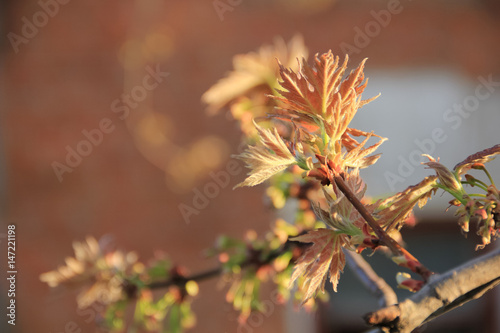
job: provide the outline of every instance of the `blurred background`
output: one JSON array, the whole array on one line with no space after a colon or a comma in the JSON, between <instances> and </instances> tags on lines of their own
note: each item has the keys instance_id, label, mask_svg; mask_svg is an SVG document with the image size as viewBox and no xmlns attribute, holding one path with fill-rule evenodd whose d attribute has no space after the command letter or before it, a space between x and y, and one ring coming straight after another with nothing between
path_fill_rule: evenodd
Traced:
<instances>
[{"instance_id":1,"label":"blurred background","mask_svg":"<svg viewBox=\"0 0 500 333\"><path fill-rule=\"evenodd\" d=\"M368 56L366 75L371 78L363 97L383 94L359 112L352 126L390 138L380 149L383 158L363 174L370 194L375 197L403 189L432 173L420 165L422 153L429 153L451 167L473 153L500 143L500 2L493 0L376 1L292 0L115 1L21 0L1 2L1 66L0 211L2 216L1 245L6 248L5 235L8 223L17 225L17 319L15 328L2 321L1 332L67 332L67 323L73 322L84 332L98 331L90 319L77 313L74 291L51 290L38 279L39 275L62 264L65 257L73 254L71 242L85 237L111 235L117 248L136 251L144 262L160 249L194 273L215 266L216 261L204 259L203 250L211 246L219 234L242 236L249 227L261 233L268 229L273 215L262 203L263 188L231 190L247 173L241 167L215 197L188 218L180 212L182 205L193 206L196 193L212 180L210 173L228 169L231 154L238 153L241 134L227 112L208 117L200 100L203 93L232 68L232 56L254 50L280 36L288 40L297 33L302 35L311 55L331 49L337 55L349 53L352 67ZM442 214L450 198L437 196L419 215L422 223L404 233L410 250L432 270L442 272L475 255L476 236L462 237L451 213ZM346 270L337 293L315 321L299 332L359 332L366 328L360 316L377 305ZM498 332L499 295L497 291L423 328L427 332ZM224 290L218 290L216 280L200 282L200 293L193 306L199 322L192 332L238 332L237 316L224 301ZM244 332L297 332L289 311L277 307L267 318ZM391 263L374 256L376 270L393 283L395 270ZM499 182L500 163L494 161L489 168ZM1 302L6 305L6 284L2 281ZM263 298L272 290L263 289Z\"/></svg>"}]
</instances>

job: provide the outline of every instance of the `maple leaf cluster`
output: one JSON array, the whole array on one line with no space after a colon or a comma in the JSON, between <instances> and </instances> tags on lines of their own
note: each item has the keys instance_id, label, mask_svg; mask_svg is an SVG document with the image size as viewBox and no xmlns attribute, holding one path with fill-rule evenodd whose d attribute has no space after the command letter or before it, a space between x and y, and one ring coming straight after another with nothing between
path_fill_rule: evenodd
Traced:
<instances>
[{"instance_id":1,"label":"maple leaf cluster","mask_svg":"<svg viewBox=\"0 0 500 333\"><path fill-rule=\"evenodd\" d=\"M281 37L276 37L273 44L260 47L257 51L244 54L240 54L233 57L233 70L206 91L202 96L202 101L208 105L208 114L213 115L228 107L232 117L237 120L246 139L254 138L257 134L252 119L264 116L277 105L273 101L265 96L276 93L277 80L276 79L279 74L279 67L275 59L280 59L287 67L298 69L297 58L308 58L308 51L301 36L296 34L287 44Z\"/></svg>"},{"instance_id":2,"label":"maple leaf cluster","mask_svg":"<svg viewBox=\"0 0 500 333\"><path fill-rule=\"evenodd\" d=\"M455 213L459 218L458 222L464 233L469 233L469 225L471 220L477 222L477 233L481 238L481 244L477 245L476 249L483 248L487 245L500 234L500 194L491 176L487 170L484 164L494 159L496 155L500 154L500 143L494 146L471 155L454 167L452 172L437 160L427 155L430 161L424 164L429 168L436 172L438 180L434 186L440 188L451 194L454 198L449 204L459 207ZM471 170L481 170L486 174L490 182L489 185L467 173ZM477 188L485 192L471 194L466 191L464 184ZM461 180L463 175L466 180Z\"/></svg>"},{"instance_id":3,"label":"maple leaf cluster","mask_svg":"<svg viewBox=\"0 0 500 333\"><path fill-rule=\"evenodd\" d=\"M266 129L255 123L260 139L260 145L250 146L241 154L236 157L244 161L250 170L247 178L235 187L257 185L294 165L302 171L304 176L320 181L324 185L333 185L329 190L324 190L323 205L329 206L328 210L323 209L320 202L312 204L315 214L329 227L310 231L290 240L313 244L297 261L295 270L291 278L291 284L301 275L300 287L304 294L302 301L307 302L319 290L324 291L324 283L328 276L335 290L345 263L343 248L354 250L356 246L363 244L365 238L372 238L372 233L365 225L362 218L332 181L332 174L340 174L361 201L366 188L359 175L358 169L374 164L381 155L371 155L385 139L377 135L349 127L349 123L360 108L376 98L363 100L361 96L367 84L363 72L365 60L345 77L349 57L342 62L330 52L320 55L316 54L312 67L303 58L298 72L279 63L280 80L276 95L269 95L278 105L267 113L267 120L287 122L291 129L290 135L282 135L276 128ZM379 139L375 144L365 148L366 144L371 137Z\"/></svg>"},{"instance_id":4,"label":"maple leaf cluster","mask_svg":"<svg viewBox=\"0 0 500 333\"><path fill-rule=\"evenodd\" d=\"M231 284L225 298L240 313L239 320L243 324L254 310L265 311L267 305L258 298L261 283L271 279L277 288L272 301L280 304L290 298L292 284L298 283L292 297L310 309L314 307L315 298L324 299L325 283L329 280L335 292L346 263L346 251L362 252L366 247L375 250L386 246L395 263L421 276L422 280L413 279L409 273L397 273L398 286L415 292L421 289L433 274L395 240L401 238L400 229L414 219L412 213L415 206L422 208L438 189L446 191L455 198L449 203L457 208L458 223L464 233L469 232L470 224L475 224L481 242L476 249L482 249L500 234L500 193L484 164L500 153L500 144L471 155L450 170L431 156L425 166L437 173L402 191L374 202L365 196L366 186L358 171L374 164L381 156L374 152L386 139L373 133L349 127L358 110L376 98L361 99L368 81L363 72L366 59L347 74L348 56L342 62L330 52L315 55L311 65L306 61L308 52L300 36L296 36L288 43L277 37L273 45L261 47L257 52L235 56L233 70L201 96L212 114L227 107L239 124L249 147L236 157L243 161L250 170L246 179L235 187L254 186L267 181L268 204L279 210L291 201L296 201L294 221L276 220L271 230L260 240L255 231L248 231L244 240L221 237L211 252L217 256L220 265L217 269L188 277L185 270L161 255L147 265L139 262L136 253L113 250L102 241L89 237L83 242L73 242L75 256L66 258L65 265L40 275L40 279L51 287L62 285L82 288L76 300L80 308L92 307L101 309L96 319L113 331L124 331L127 302L135 301L133 330L144 328L149 331L168 330L177 333L196 324L190 301L198 292L197 280L220 274ZM489 180L484 181L470 174L474 170L483 171ZM159 298L151 291L156 288L168 288ZM476 193L469 193L466 187L477 189Z\"/></svg>"},{"instance_id":5,"label":"maple leaf cluster","mask_svg":"<svg viewBox=\"0 0 500 333\"><path fill-rule=\"evenodd\" d=\"M342 79L347 67L348 56L340 66L339 59L329 52L322 55L316 55L314 66L309 66L304 58L299 73L280 64L281 88L277 90L281 96L269 96L281 104L268 113L267 118L283 120L290 123L293 131L289 141L278 133L276 129L272 131L264 129L256 125L263 145L255 147L251 146L242 154L237 157L245 161L250 170L249 178L237 186L253 186L261 183L287 167L295 164L309 172L308 176L323 178L327 161L338 171L345 172L349 168L364 168L376 162L380 155L371 155L385 139L374 134L347 127L359 108L376 98L362 100L361 95L366 86L363 73L364 61L347 78ZM380 138L378 142L367 148L363 148L371 136ZM354 137L366 137L362 142L358 142Z\"/></svg>"},{"instance_id":6,"label":"maple leaf cluster","mask_svg":"<svg viewBox=\"0 0 500 333\"><path fill-rule=\"evenodd\" d=\"M359 170L375 163L381 155L373 153L387 139L372 133L349 127L351 121L359 109L379 96L362 100L362 94L367 84L363 71L366 59L361 62L356 69L347 74L348 57L341 63L330 51L323 54L316 54L312 66L303 58L298 69L285 67L278 61L280 79L274 93L267 96L275 103L275 107L268 110L266 118L261 116L256 119L274 122L272 128L265 128L259 123L253 122L261 143L250 146L242 153L234 157L244 161L250 170L247 178L235 187L258 185L282 172L301 173L303 178L320 182L323 196L313 195L315 200L310 200L310 206L319 220L323 222L326 228L317 228L289 240L312 244L297 261L290 282L298 281L304 304L319 291L323 291L328 275L335 291L345 263L343 250L360 251L366 248L376 249L383 244L392 250L394 262L423 276L425 281L417 281L421 287L432 273L400 246L392 237L400 238L399 230L411 217L415 206L423 207L439 187L447 190L459 200L462 206L457 212L463 229L468 228L468 222L472 215L480 218L478 233L482 238L483 246L497 235L499 221L498 191L493 184L484 188L487 193L486 199L469 198L462 186L460 175L482 162L490 161L500 151L497 146L472 156L455 167L455 173L451 172L432 158L426 165L437 172L437 176L430 176L401 192L372 203L364 196L366 187L359 175ZM363 211L353 207L353 201L365 202ZM280 130L279 122L287 124L289 131ZM372 137L378 141L367 147L367 143ZM345 184L345 189L339 188L339 181ZM347 198L347 190L352 198ZM478 182L470 183L477 186Z\"/></svg>"},{"instance_id":7,"label":"maple leaf cluster","mask_svg":"<svg viewBox=\"0 0 500 333\"><path fill-rule=\"evenodd\" d=\"M50 287L55 287L59 285L78 285L83 284L89 281L93 281L92 285L84 289L77 297L78 307L85 308L96 302L107 303L115 302L124 298L123 291L123 273L132 271L134 266L137 262L137 255L133 252L112 251L108 250L93 237L87 237L85 241L80 242L76 241L72 244L75 253L75 257L67 257L64 265L55 270L44 273L40 275L40 280L47 283Z\"/></svg>"},{"instance_id":8,"label":"maple leaf cluster","mask_svg":"<svg viewBox=\"0 0 500 333\"><path fill-rule=\"evenodd\" d=\"M56 270L46 272L40 275L40 280L53 288L63 285L81 290L77 297L77 304L80 309L92 308L96 313L96 319L103 327L112 332L123 331L125 324L124 314L130 300L136 301L134 319L134 325L144 328L149 331L157 331L163 327L166 314L170 314L169 331L181 332L181 328L188 328L194 326L196 318L191 310L191 298L197 294L198 287L195 281L187 281L185 285L177 286L172 284L159 300L148 287L157 281L174 281L183 280L182 268L173 265L164 255L157 253L156 258L146 265L138 261L138 255L134 252L128 252L112 249L109 241L104 238L99 240L89 236L83 241L73 241L74 257L67 257L64 265L59 266Z\"/></svg>"}]
</instances>

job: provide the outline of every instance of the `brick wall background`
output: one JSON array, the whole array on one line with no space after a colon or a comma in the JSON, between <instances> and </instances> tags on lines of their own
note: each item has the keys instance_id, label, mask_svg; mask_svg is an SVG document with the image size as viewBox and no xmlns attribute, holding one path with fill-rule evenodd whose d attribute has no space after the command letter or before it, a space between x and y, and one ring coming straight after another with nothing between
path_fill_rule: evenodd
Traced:
<instances>
[{"instance_id":1,"label":"brick wall background","mask_svg":"<svg viewBox=\"0 0 500 333\"><path fill-rule=\"evenodd\" d=\"M309 1L243 1L221 14L214 9L214 1L82 1L72 0L53 8L54 15L18 45L8 38L9 31L21 36L27 19L31 23L49 0L33 1L2 2L2 83L1 150L3 154L0 170L1 211L4 224L17 224L18 301L17 326L11 332L63 332L67 323L73 321L85 332L93 332L94 326L76 313L75 292L52 291L37 279L40 273L53 269L72 253L71 242L89 235L100 236L110 234L119 248L135 250L144 261L160 248L194 273L213 266L214 262L204 259L202 253L220 233L241 236L248 227L263 232L269 227L271 213L262 205L262 187L233 191L231 187L245 176L243 170L187 225L178 209L180 203L192 204L194 189L200 189L211 180L207 172L225 169L231 154L236 152L240 136L236 126L222 114L208 118L200 101L201 95L230 69L233 55L250 51L280 35L287 40L297 32L302 34L312 54L330 49L340 54L342 42L356 45L357 27L363 31L374 18L372 11L395 9L389 23L351 55L353 64L369 56L368 69L446 68L474 81L476 76L500 75L500 34L499 7L495 1ZM216 280L200 283L201 291L194 303L199 325L192 332L233 332L237 330L234 314L224 302L224 292L216 290ZM141 83L148 66L166 71L168 75L123 121L111 106L114 101ZM61 182L54 172L53 161L64 163L68 146L75 149L85 137L82 131L96 129L104 118L112 129L70 173L63 173ZM278 309L253 332L279 332L284 330L282 309ZM498 131L483 132L477 127L470 137L487 136L498 143ZM452 141L445 148L453 149Z\"/></svg>"}]
</instances>

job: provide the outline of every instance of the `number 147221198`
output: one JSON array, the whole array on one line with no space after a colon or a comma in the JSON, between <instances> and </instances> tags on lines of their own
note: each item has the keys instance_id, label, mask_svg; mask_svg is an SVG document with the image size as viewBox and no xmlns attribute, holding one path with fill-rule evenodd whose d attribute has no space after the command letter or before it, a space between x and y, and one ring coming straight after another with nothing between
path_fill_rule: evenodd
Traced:
<instances>
[{"instance_id":1,"label":"number 147221198","mask_svg":"<svg viewBox=\"0 0 500 333\"><path fill-rule=\"evenodd\" d=\"M8 267L10 271L16 270L15 269L15 258L16 244L15 229L15 225L9 225L8 228L8 258L7 256L8 262Z\"/></svg>"}]
</instances>

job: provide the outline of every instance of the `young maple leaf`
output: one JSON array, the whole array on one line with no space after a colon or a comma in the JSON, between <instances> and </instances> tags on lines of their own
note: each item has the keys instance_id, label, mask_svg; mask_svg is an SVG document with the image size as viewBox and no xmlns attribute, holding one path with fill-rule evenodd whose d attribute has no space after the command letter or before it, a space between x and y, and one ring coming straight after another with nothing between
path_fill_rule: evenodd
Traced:
<instances>
[{"instance_id":1,"label":"young maple leaf","mask_svg":"<svg viewBox=\"0 0 500 333\"><path fill-rule=\"evenodd\" d=\"M361 229L366 223L359 213L341 191L337 188L336 184L332 184L335 194L335 199L322 187L323 193L329 208L328 212L324 210L317 204L311 203L313 210L318 218L319 219L337 231L353 236L358 235L362 233ZM345 174L345 183L358 200L362 200L366 191L366 186L365 184L359 175L359 169L355 169L351 172Z\"/></svg>"},{"instance_id":2,"label":"young maple leaf","mask_svg":"<svg viewBox=\"0 0 500 333\"><path fill-rule=\"evenodd\" d=\"M343 154L344 153L336 154L341 156L342 163L346 166L352 168L365 168L373 164L380 158L381 154L377 154L369 156L372 153L387 139L379 137L380 139L378 142L367 148L362 148L369 138L375 134L371 133L366 133L366 138L361 143L357 143L352 149L347 151L347 153Z\"/></svg>"},{"instance_id":3,"label":"young maple leaf","mask_svg":"<svg viewBox=\"0 0 500 333\"><path fill-rule=\"evenodd\" d=\"M321 55L316 54L314 63L311 67L303 58L300 71L296 73L292 68L286 68L280 64L281 88L278 92L282 96L270 96L279 101L285 106L284 110L277 109L275 113L277 117L283 117L284 113L288 112L292 121L305 124L309 126L313 123L328 136L324 144L327 149L326 153L340 153L340 148L344 147L348 151L352 150L365 144L366 140L361 143L355 140L352 136L372 136L382 138L374 134L350 128L348 126L358 109L379 96L366 100L362 100L361 95L365 88L368 80L364 80L363 70L366 59L343 80L343 76L347 67L348 56L346 56L343 64L339 66L339 56L334 57L331 51ZM379 145L371 147L372 151Z\"/></svg>"},{"instance_id":4,"label":"young maple leaf","mask_svg":"<svg viewBox=\"0 0 500 333\"><path fill-rule=\"evenodd\" d=\"M409 187L403 191L383 200L380 200L369 207L374 210L375 216L379 219L380 223L387 231L398 230L403 226L403 222L409 217L412 212L415 205L417 205L421 208L425 205L428 200L436 190L437 178L436 176L431 176L426 178L418 184Z\"/></svg>"},{"instance_id":5,"label":"young maple leaf","mask_svg":"<svg viewBox=\"0 0 500 333\"><path fill-rule=\"evenodd\" d=\"M437 160L427 154L422 154L429 159L429 162L423 163L422 164L426 165L428 169L433 169L436 173L440 183L444 187L460 196L466 194L460 181L460 176L454 174L447 168Z\"/></svg>"},{"instance_id":6,"label":"young maple leaf","mask_svg":"<svg viewBox=\"0 0 500 333\"><path fill-rule=\"evenodd\" d=\"M454 168L455 172L459 175L464 173L471 169L474 164L478 163L482 164L490 161L494 159L496 155L500 154L500 143L494 146L483 150L479 152L469 156L463 161L457 164Z\"/></svg>"},{"instance_id":7,"label":"young maple leaf","mask_svg":"<svg viewBox=\"0 0 500 333\"><path fill-rule=\"evenodd\" d=\"M302 303L303 304L313 297L316 292L320 289L324 294L324 287L326 280L329 274L334 291L337 291L337 287L340 275L344 268L345 264L345 257L342 248L347 243L347 237L332 230L326 229L319 229L310 231L306 234L292 238L289 240L305 243L313 243L297 261L291 278L290 285L292 285L299 276L303 276L302 284L299 286L304 292Z\"/></svg>"},{"instance_id":8,"label":"young maple leaf","mask_svg":"<svg viewBox=\"0 0 500 333\"><path fill-rule=\"evenodd\" d=\"M47 272L40 275L40 280L46 283L51 287L56 287L63 284L68 286L83 284L87 282L92 282L92 286L86 286L77 297L78 308L85 308L96 302L103 302L107 304L118 301L123 298L123 279L119 274L130 270L137 260L137 256L134 252L108 251L93 237L87 237L85 241L81 242L73 242L75 256L66 258L64 266L60 266L56 270Z\"/></svg>"},{"instance_id":9,"label":"young maple leaf","mask_svg":"<svg viewBox=\"0 0 500 333\"><path fill-rule=\"evenodd\" d=\"M208 105L208 112L212 114L253 90L261 86L266 85L274 86L277 78L278 70L276 59L280 59L286 63L286 65L295 68L299 67L296 60L299 57L307 58L308 52L301 36L296 35L286 44L282 38L275 38L274 45L270 45L262 46L258 51L245 54L236 55L233 59L233 65L234 69L224 78L220 80L202 95L202 101Z\"/></svg>"},{"instance_id":10,"label":"young maple leaf","mask_svg":"<svg viewBox=\"0 0 500 333\"><path fill-rule=\"evenodd\" d=\"M248 176L243 182L235 186L235 188L246 186L254 186L259 184L266 180L275 174L285 169L289 166L297 163L296 159L278 133L276 128L270 129L264 129L255 123L254 124L257 129L261 139L262 146L250 146L241 154L233 157L243 160L250 169Z\"/></svg>"},{"instance_id":11,"label":"young maple leaf","mask_svg":"<svg viewBox=\"0 0 500 333\"><path fill-rule=\"evenodd\" d=\"M498 192L489 174L485 168L484 163L488 162L495 158L500 152L500 143L492 147L471 155L455 166L453 172L449 170L443 165L430 156L426 155L431 161L424 164L435 171L439 179L439 186L454 196L455 200L450 203L459 207L455 213L459 217L458 222L464 233L469 233L469 223L473 217L477 222L477 234L482 238L482 244L477 245L476 249L483 248L491 242L491 239L497 237L500 232L499 224L497 220L500 213L499 203L500 203ZM486 188L487 196L468 195L462 185L461 176L472 168L477 169L481 169L486 172L492 184ZM475 178L469 175L465 175L466 182L473 186L475 183Z\"/></svg>"}]
</instances>

